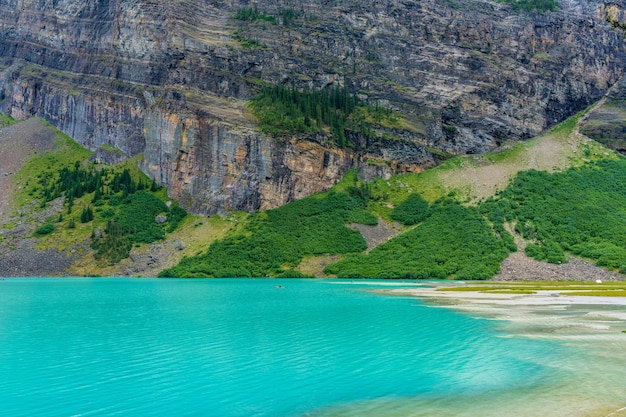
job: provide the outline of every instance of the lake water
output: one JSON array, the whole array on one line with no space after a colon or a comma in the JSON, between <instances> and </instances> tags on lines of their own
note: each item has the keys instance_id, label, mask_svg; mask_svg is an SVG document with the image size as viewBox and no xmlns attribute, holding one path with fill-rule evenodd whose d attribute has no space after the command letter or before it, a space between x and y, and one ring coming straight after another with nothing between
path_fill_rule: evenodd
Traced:
<instances>
[{"instance_id":1,"label":"lake water","mask_svg":"<svg viewBox=\"0 0 626 417\"><path fill-rule=\"evenodd\" d=\"M0 281L0 416L279 416L547 416L606 415L626 405L626 376L621 370L624 362L611 357L610 342L599 342L606 354L590 354L588 342L566 343L559 339L521 337L504 330L500 322L472 317L446 309L429 306L415 298L386 296L366 291L389 283L318 280L261 280L51 279L7 279Z\"/></svg>"}]
</instances>

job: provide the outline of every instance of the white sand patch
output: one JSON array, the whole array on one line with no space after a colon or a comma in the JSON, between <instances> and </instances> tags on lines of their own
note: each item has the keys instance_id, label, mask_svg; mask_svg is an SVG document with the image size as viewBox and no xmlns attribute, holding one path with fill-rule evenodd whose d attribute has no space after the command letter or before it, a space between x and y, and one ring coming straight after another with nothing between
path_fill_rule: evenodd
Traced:
<instances>
[{"instance_id":1,"label":"white sand patch","mask_svg":"<svg viewBox=\"0 0 626 417\"><path fill-rule=\"evenodd\" d=\"M539 290L534 294L518 294L486 293L475 291L438 291L438 287L430 288L423 288L393 290L397 296L401 294L434 299L441 298L439 299L455 300L461 303L505 305L510 306L549 306L572 305L613 305L626 306L626 297L578 296L563 295L557 290Z\"/></svg>"},{"instance_id":2,"label":"white sand patch","mask_svg":"<svg viewBox=\"0 0 626 417\"><path fill-rule=\"evenodd\" d=\"M381 294L419 297L437 307L449 308L482 318L501 321L505 332L503 337L512 337L519 336L535 338L548 338L572 341L579 340L587 341L598 340L617 343L626 347L626 336L623 332L626 328L626 297L580 296L563 295L557 290L540 290L533 294L516 294L488 293L476 291L438 291L443 287L459 286L459 283L438 283L428 287L378 290Z\"/></svg>"}]
</instances>

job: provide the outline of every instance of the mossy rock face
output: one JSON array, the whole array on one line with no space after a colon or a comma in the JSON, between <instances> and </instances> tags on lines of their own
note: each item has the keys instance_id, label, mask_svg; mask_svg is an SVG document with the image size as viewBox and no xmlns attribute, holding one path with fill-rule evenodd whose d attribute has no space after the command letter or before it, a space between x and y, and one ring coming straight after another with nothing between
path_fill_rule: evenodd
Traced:
<instances>
[{"instance_id":1,"label":"mossy rock face","mask_svg":"<svg viewBox=\"0 0 626 417\"><path fill-rule=\"evenodd\" d=\"M97 163L103 163L113 165L121 163L127 159L128 155L118 148L110 145L105 144L98 147L90 158Z\"/></svg>"},{"instance_id":2,"label":"mossy rock face","mask_svg":"<svg viewBox=\"0 0 626 417\"><path fill-rule=\"evenodd\" d=\"M581 132L591 138L621 153L626 153L626 103L622 100L609 101L592 111L584 122L581 127Z\"/></svg>"}]
</instances>

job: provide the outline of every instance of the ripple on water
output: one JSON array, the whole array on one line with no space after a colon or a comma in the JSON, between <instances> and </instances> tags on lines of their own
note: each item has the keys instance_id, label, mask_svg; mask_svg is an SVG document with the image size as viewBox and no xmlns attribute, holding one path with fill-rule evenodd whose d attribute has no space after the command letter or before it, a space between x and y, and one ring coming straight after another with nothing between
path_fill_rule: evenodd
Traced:
<instances>
[{"instance_id":1,"label":"ripple on water","mask_svg":"<svg viewBox=\"0 0 626 417\"><path fill-rule=\"evenodd\" d=\"M533 340L521 337L507 337L501 322L476 319L449 310L429 307L412 298L383 296L362 291L364 284L328 285L326 281L279 281L284 288L277 292L273 280L5 280L0 293L0 415L120 415L287 416L398 416L443 415L488 417L505 415L544 416L546 407L572 411L573 404L620 401L618 390L604 395L579 395L578 389L590 390L600 374L613 385L626 387L626 378L617 371L606 372L612 349L624 347L618 342L596 357L572 341ZM605 324L603 319L594 318L596 324Z\"/></svg>"}]
</instances>

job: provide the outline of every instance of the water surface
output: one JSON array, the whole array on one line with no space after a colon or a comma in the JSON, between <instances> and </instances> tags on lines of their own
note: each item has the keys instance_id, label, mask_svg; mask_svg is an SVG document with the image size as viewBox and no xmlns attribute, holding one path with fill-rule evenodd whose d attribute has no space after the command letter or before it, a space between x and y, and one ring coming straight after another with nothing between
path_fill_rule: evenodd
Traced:
<instances>
[{"instance_id":1,"label":"water surface","mask_svg":"<svg viewBox=\"0 0 626 417\"><path fill-rule=\"evenodd\" d=\"M583 357L586 350L558 340L517 337L496 322L426 305L416 298L383 296L365 290L388 283L317 280L169 280L144 279L6 279L0 282L0 415L15 416L166 415L189 416L412 416L565 415L571 400L556 401L548 394L569 395L590 409L619 407L620 394L592 396L593 403L577 394L579 370L573 358L595 364L585 379L606 371L596 358ZM558 407L563 413L545 414L545 407ZM626 385L617 374L615 383ZM531 397L541 404L528 404Z\"/></svg>"}]
</instances>

